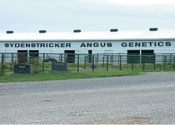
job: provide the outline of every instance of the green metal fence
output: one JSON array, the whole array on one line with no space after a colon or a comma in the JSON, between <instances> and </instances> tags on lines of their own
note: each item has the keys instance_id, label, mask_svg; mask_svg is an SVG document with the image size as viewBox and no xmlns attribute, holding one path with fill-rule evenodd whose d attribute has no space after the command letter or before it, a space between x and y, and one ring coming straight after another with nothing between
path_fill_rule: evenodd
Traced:
<instances>
[{"instance_id":1,"label":"green metal fence","mask_svg":"<svg viewBox=\"0 0 175 125\"><path fill-rule=\"evenodd\" d=\"M158 71L163 70L161 71L171 70L171 71L175 70L175 54L147 54L143 55L127 54L116 53L110 54L101 53L97 54L69 54L47 53L38 53L30 55L29 53L22 54L12 53L0 53L0 75L8 75L13 74L14 70L14 64L18 64L23 63L35 65L36 63L32 62L32 59L35 58L35 60L33 60L38 62L36 68L38 70L37 73L49 73L52 67L52 63L57 62L64 62L68 63L68 71L71 72L89 71L102 70L107 70L105 71L114 70L123 70L127 71L130 70L135 71L133 70L146 71Z\"/></svg>"}]
</instances>

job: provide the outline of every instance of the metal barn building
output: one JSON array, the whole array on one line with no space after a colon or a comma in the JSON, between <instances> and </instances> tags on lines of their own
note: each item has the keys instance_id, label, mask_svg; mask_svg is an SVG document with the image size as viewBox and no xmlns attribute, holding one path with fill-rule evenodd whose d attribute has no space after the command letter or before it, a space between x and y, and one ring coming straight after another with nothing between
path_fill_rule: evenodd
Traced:
<instances>
[{"instance_id":1,"label":"metal barn building","mask_svg":"<svg viewBox=\"0 0 175 125\"><path fill-rule=\"evenodd\" d=\"M118 29L111 29L110 32L81 32L81 30L74 30L74 32L66 33L48 33L44 30L40 30L39 33L15 33L12 31L8 31L5 33L0 33L0 53L30 53L28 54L37 53L46 53L50 54L55 53L81 54L96 54L100 53L111 54L116 53L120 54L121 53L129 55L135 54L138 55L151 54L149 55L158 54L171 54L175 53L175 30L168 30L160 31L156 28L151 28L147 31L118 31Z\"/></svg>"}]
</instances>

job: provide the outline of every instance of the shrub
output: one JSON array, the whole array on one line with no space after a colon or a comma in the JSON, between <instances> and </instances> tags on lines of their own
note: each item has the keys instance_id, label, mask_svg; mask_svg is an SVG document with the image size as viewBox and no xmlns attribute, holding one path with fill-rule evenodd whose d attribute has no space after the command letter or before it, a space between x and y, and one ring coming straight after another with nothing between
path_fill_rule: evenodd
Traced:
<instances>
[{"instance_id":1,"label":"shrub","mask_svg":"<svg viewBox=\"0 0 175 125\"><path fill-rule=\"evenodd\" d=\"M7 66L9 65L3 64L1 68L0 66L1 70L0 68L1 72L0 70L0 76L1 76L5 75L5 71L10 68Z\"/></svg>"},{"instance_id":2,"label":"shrub","mask_svg":"<svg viewBox=\"0 0 175 125\"><path fill-rule=\"evenodd\" d=\"M28 63L32 65L32 71L35 75L36 74L40 72L40 68L39 64L40 62L39 58L35 57L36 58L30 58Z\"/></svg>"}]
</instances>

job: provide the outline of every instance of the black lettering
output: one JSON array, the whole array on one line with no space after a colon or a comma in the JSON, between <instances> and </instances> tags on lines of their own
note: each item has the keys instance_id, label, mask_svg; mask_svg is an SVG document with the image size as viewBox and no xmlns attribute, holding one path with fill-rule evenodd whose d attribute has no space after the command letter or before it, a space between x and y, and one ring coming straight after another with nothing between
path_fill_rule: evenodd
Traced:
<instances>
[{"instance_id":1,"label":"black lettering","mask_svg":"<svg viewBox=\"0 0 175 125\"><path fill-rule=\"evenodd\" d=\"M86 47L85 43L83 43L79 46L82 47Z\"/></svg>"},{"instance_id":2,"label":"black lettering","mask_svg":"<svg viewBox=\"0 0 175 125\"><path fill-rule=\"evenodd\" d=\"M106 43L100 43L101 48L102 47L105 47L106 45Z\"/></svg>"},{"instance_id":3,"label":"black lettering","mask_svg":"<svg viewBox=\"0 0 175 125\"><path fill-rule=\"evenodd\" d=\"M98 43L94 43L93 46L95 47L99 47L99 44Z\"/></svg>"},{"instance_id":4,"label":"black lettering","mask_svg":"<svg viewBox=\"0 0 175 125\"><path fill-rule=\"evenodd\" d=\"M31 47L35 48L36 46L34 42L33 44L32 42Z\"/></svg>"},{"instance_id":5,"label":"black lettering","mask_svg":"<svg viewBox=\"0 0 175 125\"><path fill-rule=\"evenodd\" d=\"M55 47L60 47L59 43L55 43Z\"/></svg>"},{"instance_id":6,"label":"black lettering","mask_svg":"<svg viewBox=\"0 0 175 125\"><path fill-rule=\"evenodd\" d=\"M134 46L133 42L129 42L129 47L134 47Z\"/></svg>"},{"instance_id":7,"label":"black lettering","mask_svg":"<svg viewBox=\"0 0 175 125\"><path fill-rule=\"evenodd\" d=\"M14 43L10 43L10 46L13 47L14 45Z\"/></svg>"},{"instance_id":8,"label":"black lettering","mask_svg":"<svg viewBox=\"0 0 175 125\"><path fill-rule=\"evenodd\" d=\"M45 45L46 44L42 43L40 45L41 49L43 47L45 47Z\"/></svg>"},{"instance_id":9,"label":"black lettering","mask_svg":"<svg viewBox=\"0 0 175 125\"><path fill-rule=\"evenodd\" d=\"M123 47L127 47L127 43L125 42L120 45Z\"/></svg>"},{"instance_id":10,"label":"black lettering","mask_svg":"<svg viewBox=\"0 0 175 125\"><path fill-rule=\"evenodd\" d=\"M5 43L5 47L8 48L9 46L9 44L7 43Z\"/></svg>"},{"instance_id":11,"label":"black lettering","mask_svg":"<svg viewBox=\"0 0 175 125\"><path fill-rule=\"evenodd\" d=\"M92 43L87 43L87 47L92 47Z\"/></svg>"},{"instance_id":12,"label":"black lettering","mask_svg":"<svg viewBox=\"0 0 175 125\"><path fill-rule=\"evenodd\" d=\"M49 43L49 47L53 47L54 46L53 43Z\"/></svg>"},{"instance_id":13,"label":"black lettering","mask_svg":"<svg viewBox=\"0 0 175 125\"><path fill-rule=\"evenodd\" d=\"M18 48L20 47L20 44L19 43L15 43L15 47Z\"/></svg>"},{"instance_id":14,"label":"black lettering","mask_svg":"<svg viewBox=\"0 0 175 125\"><path fill-rule=\"evenodd\" d=\"M147 47L147 43L146 42L142 42L142 47Z\"/></svg>"},{"instance_id":15,"label":"black lettering","mask_svg":"<svg viewBox=\"0 0 175 125\"><path fill-rule=\"evenodd\" d=\"M21 48L24 48L25 46L25 44L23 43L21 43Z\"/></svg>"},{"instance_id":16,"label":"black lettering","mask_svg":"<svg viewBox=\"0 0 175 125\"><path fill-rule=\"evenodd\" d=\"M112 47L112 43L107 43L107 47Z\"/></svg>"},{"instance_id":17,"label":"black lettering","mask_svg":"<svg viewBox=\"0 0 175 125\"><path fill-rule=\"evenodd\" d=\"M171 46L171 42L166 42L166 46Z\"/></svg>"},{"instance_id":18,"label":"black lettering","mask_svg":"<svg viewBox=\"0 0 175 125\"><path fill-rule=\"evenodd\" d=\"M64 48L65 48L65 43L61 43L61 47Z\"/></svg>"},{"instance_id":19,"label":"black lettering","mask_svg":"<svg viewBox=\"0 0 175 125\"><path fill-rule=\"evenodd\" d=\"M136 42L135 45L135 47L140 47L141 45L141 43L140 42Z\"/></svg>"},{"instance_id":20,"label":"black lettering","mask_svg":"<svg viewBox=\"0 0 175 125\"><path fill-rule=\"evenodd\" d=\"M164 43L162 42L158 42L158 46L162 47L163 45L164 47Z\"/></svg>"},{"instance_id":21,"label":"black lettering","mask_svg":"<svg viewBox=\"0 0 175 125\"><path fill-rule=\"evenodd\" d=\"M36 43L36 46L39 47L40 47L40 43Z\"/></svg>"},{"instance_id":22,"label":"black lettering","mask_svg":"<svg viewBox=\"0 0 175 125\"><path fill-rule=\"evenodd\" d=\"M30 45L30 43L26 43L26 45L25 46L30 48L31 43Z\"/></svg>"},{"instance_id":23,"label":"black lettering","mask_svg":"<svg viewBox=\"0 0 175 125\"><path fill-rule=\"evenodd\" d=\"M48 43L45 44L46 48L48 47Z\"/></svg>"},{"instance_id":24,"label":"black lettering","mask_svg":"<svg viewBox=\"0 0 175 125\"><path fill-rule=\"evenodd\" d=\"M71 47L71 43L66 43L66 47Z\"/></svg>"},{"instance_id":25,"label":"black lettering","mask_svg":"<svg viewBox=\"0 0 175 125\"><path fill-rule=\"evenodd\" d=\"M149 46L152 47L153 42L148 42Z\"/></svg>"},{"instance_id":26,"label":"black lettering","mask_svg":"<svg viewBox=\"0 0 175 125\"><path fill-rule=\"evenodd\" d=\"M157 42L155 42L154 44L155 48L157 46Z\"/></svg>"}]
</instances>

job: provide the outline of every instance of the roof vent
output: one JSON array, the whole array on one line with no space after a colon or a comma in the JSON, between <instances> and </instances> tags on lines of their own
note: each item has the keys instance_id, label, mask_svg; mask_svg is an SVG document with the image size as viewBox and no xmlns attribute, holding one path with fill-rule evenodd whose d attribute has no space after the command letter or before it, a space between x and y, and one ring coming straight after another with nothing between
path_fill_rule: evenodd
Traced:
<instances>
[{"instance_id":1,"label":"roof vent","mask_svg":"<svg viewBox=\"0 0 175 125\"><path fill-rule=\"evenodd\" d=\"M158 28L150 28L149 31L158 31Z\"/></svg>"},{"instance_id":2,"label":"roof vent","mask_svg":"<svg viewBox=\"0 0 175 125\"><path fill-rule=\"evenodd\" d=\"M39 33L46 33L48 31L44 30L39 30Z\"/></svg>"},{"instance_id":3,"label":"roof vent","mask_svg":"<svg viewBox=\"0 0 175 125\"><path fill-rule=\"evenodd\" d=\"M76 33L80 33L82 31L80 29L76 29L72 32Z\"/></svg>"},{"instance_id":4,"label":"roof vent","mask_svg":"<svg viewBox=\"0 0 175 125\"><path fill-rule=\"evenodd\" d=\"M7 34L13 34L15 32L13 31L6 31Z\"/></svg>"},{"instance_id":5,"label":"roof vent","mask_svg":"<svg viewBox=\"0 0 175 125\"><path fill-rule=\"evenodd\" d=\"M110 29L110 32L118 32L118 29Z\"/></svg>"}]
</instances>

